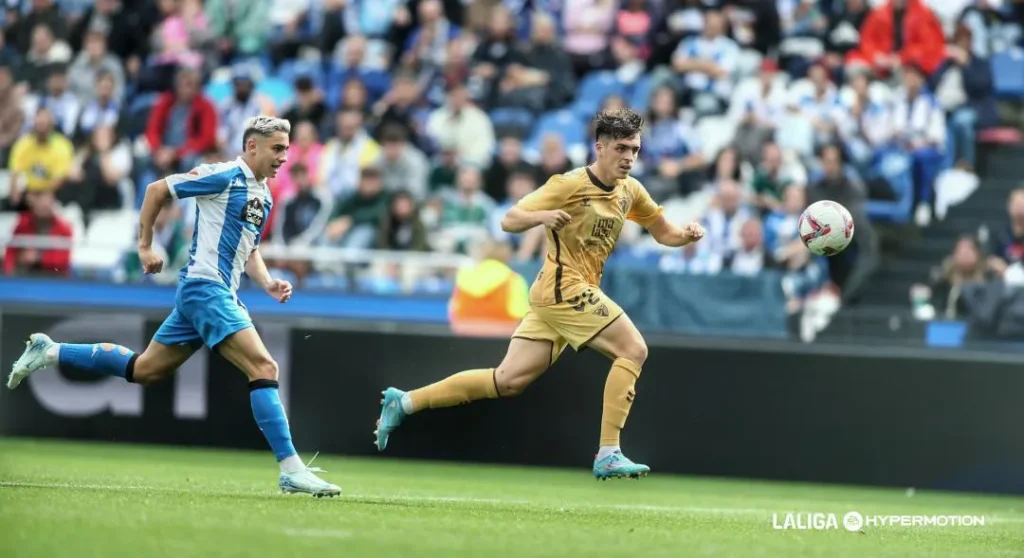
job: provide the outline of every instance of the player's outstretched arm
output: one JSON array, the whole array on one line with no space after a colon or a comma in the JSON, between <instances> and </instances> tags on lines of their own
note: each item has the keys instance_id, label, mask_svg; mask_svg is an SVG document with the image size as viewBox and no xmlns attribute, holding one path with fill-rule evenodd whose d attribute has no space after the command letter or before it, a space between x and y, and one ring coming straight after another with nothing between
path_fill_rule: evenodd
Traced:
<instances>
[{"instance_id":1,"label":"player's outstretched arm","mask_svg":"<svg viewBox=\"0 0 1024 558\"><path fill-rule=\"evenodd\" d=\"M162 179L150 184L146 189L139 217L138 252L144 273L158 273L162 270L163 260L152 251L153 228L155 221L163 207L171 200L172 196L167 181Z\"/></svg>"},{"instance_id":2,"label":"player's outstretched arm","mask_svg":"<svg viewBox=\"0 0 1024 558\"><path fill-rule=\"evenodd\" d=\"M704 228L698 223L694 222L684 226L680 227L672 223L663 215L659 215L657 219L647 228L654 239L659 243L666 246L675 247L681 247L699 241L705 234Z\"/></svg>"},{"instance_id":3,"label":"player's outstretched arm","mask_svg":"<svg viewBox=\"0 0 1024 558\"><path fill-rule=\"evenodd\" d=\"M246 273L253 281L269 295L282 303L287 302L290 298L292 294L292 285L287 281L275 279L271 276L267 267L258 248L254 248L246 264Z\"/></svg>"},{"instance_id":4,"label":"player's outstretched arm","mask_svg":"<svg viewBox=\"0 0 1024 558\"><path fill-rule=\"evenodd\" d=\"M512 206L501 221L502 230L508 233L522 233L539 225L543 225L556 231L560 230L571 221L571 216L563 210L527 210L517 206Z\"/></svg>"}]
</instances>

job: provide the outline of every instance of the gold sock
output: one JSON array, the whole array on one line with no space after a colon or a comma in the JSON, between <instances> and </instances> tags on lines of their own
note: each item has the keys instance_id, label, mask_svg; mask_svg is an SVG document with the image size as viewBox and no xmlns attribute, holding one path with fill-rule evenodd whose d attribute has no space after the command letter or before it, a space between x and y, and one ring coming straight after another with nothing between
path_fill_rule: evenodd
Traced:
<instances>
[{"instance_id":1,"label":"gold sock","mask_svg":"<svg viewBox=\"0 0 1024 558\"><path fill-rule=\"evenodd\" d=\"M620 432L624 428L635 394L635 384L641 372L641 367L634 362L624 358L616 358L613 363L605 385L603 411L600 440L600 446L618 446L620 442Z\"/></svg>"},{"instance_id":2,"label":"gold sock","mask_svg":"<svg viewBox=\"0 0 1024 558\"><path fill-rule=\"evenodd\" d=\"M448 407L454 406L485 398L494 399L498 398L494 375L494 368L462 371L433 384L409 392L409 396L412 403L413 412L418 412L424 409Z\"/></svg>"}]
</instances>

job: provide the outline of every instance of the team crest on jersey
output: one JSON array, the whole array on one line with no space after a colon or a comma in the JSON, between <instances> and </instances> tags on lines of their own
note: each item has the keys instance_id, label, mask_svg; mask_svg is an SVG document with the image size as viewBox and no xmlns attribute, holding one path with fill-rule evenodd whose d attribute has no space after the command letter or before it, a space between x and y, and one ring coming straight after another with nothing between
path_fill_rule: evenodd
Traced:
<instances>
[{"instance_id":1,"label":"team crest on jersey","mask_svg":"<svg viewBox=\"0 0 1024 558\"><path fill-rule=\"evenodd\" d=\"M581 201L581 205L584 207L589 207L591 204L591 198L589 197L584 197Z\"/></svg>"},{"instance_id":2,"label":"team crest on jersey","mask_svg":"<svg viewBox=\"0 0 1024 558\"><path fill-rule=\"evenodd\" d=\"M620 197L618 201L618 205L622 213L626 213L628 209L629 201L626 197Z\"/></svg>"},{"instance_id":3,"label":"team crest on jersey","mask_svg":"<svg viewBox=\"0 0 1024 558\"><path fill-rule=\"evenodd\" d=\"M240 218L250 230L259 231L262 227L265 219L264 202L258 198L252 198L244 205Z\"/></svg>"}]
</instances>

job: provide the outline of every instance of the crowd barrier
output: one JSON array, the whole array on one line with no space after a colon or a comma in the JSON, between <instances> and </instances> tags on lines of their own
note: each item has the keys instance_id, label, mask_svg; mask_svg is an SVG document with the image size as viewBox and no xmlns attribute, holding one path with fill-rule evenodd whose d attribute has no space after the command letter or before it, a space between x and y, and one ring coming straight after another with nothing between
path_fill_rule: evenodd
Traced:
<instances>
[{"instance_id":1,"label":"crowd barrier","mask_svg":"<svg viewBox=\"0 0 1024 558\"><path fill-rule=\"evenodd\" d=\"M695 342L650 336L651 349L622 442L631 457L651 465L654 472L1024 494L1024 407L1020 404L1024 375L1012 358L955 351L816 346L780 341L705 339ZM441 330L351 331L325 323L303 325L270 319L257 324L281 371L281 388L297 447L306 454L315 451L357 456L378 456L371 433L379 410L379 393L386 386L417 387L463 369L495 366L503 355L508 340L452 337ZM95 379L73 370L39 372L16 391L0 393L1 435L267 449L251 415L244 375L206 349L188 362L172 381L146 389L115 379ZM590 350L575 355L571 349L521 397L417 414L392 436L386 459L412 458L573 467L586 476L598 442L602 393L609 362ZM12 362L30 332L41 331L68 342L111 341L142 348L159 323L157 316L143 312L50 314L21 307L0 312L0 362Z\"/></svg>"}]
</instances>

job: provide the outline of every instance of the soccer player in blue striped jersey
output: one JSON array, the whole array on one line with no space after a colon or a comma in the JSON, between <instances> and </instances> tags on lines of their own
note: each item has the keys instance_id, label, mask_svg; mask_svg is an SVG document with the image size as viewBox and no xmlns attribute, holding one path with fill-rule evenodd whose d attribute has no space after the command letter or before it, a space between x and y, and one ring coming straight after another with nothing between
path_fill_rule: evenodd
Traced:
<instances>
[{"instance_id":1,"label":"soccer player in blue striped jersey","mask_svg":"<svg viewBox=\"0 0 1024 558\"><path fill-rule=\"evenodd\" d=\"M164 263L152 248L153 224L161 209L173 199L195 198L196 214L189 261L180 273L174 308L142 354L112 343L80 344L57 343L42 333L31 334L25 351L16 362L7 384L12 390L35 371L57 364L101 374L123 377L127 381L149 386L168 378L203 345L219 353L248 376L252 413L280 465L279 486L283 492L312 494L318 497L339 495L340 488L321 479L314 473L323 472L302 462L292 443L288 422L278 394L278 366L263 343L236 291L243 271L270 296L282 303L288 302L293 292L289 282L272 278L257 248L273 203L267 183L286 160L290 130L289 121L261 115L247 120L243 135L244 154L230 162L201 165L188 173L172 175L148 185L140 215L139 254L145 273L159 273Z\"/></svg>"}]
</instances>

